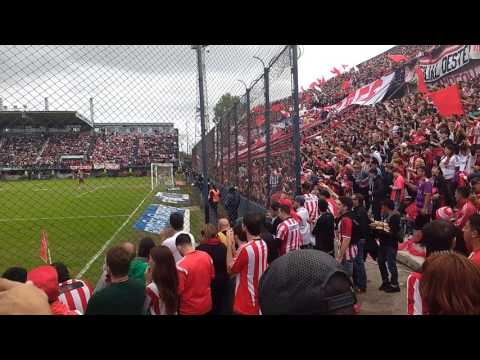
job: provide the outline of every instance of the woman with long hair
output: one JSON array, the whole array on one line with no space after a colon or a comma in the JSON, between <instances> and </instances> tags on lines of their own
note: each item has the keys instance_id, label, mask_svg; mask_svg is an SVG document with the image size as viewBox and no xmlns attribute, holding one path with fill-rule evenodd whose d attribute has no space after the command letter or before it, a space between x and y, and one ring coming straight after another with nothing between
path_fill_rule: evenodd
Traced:
<instances>
[{"instance_id":1,"label":"woman with long hair","mask_svg":"<svg viewBox=\"0 0 480 360\"><path fill-rule=\"evenodd\" d=\"M433 254L427 258L423 265L422 278L420 284L420 294L425 303L426 308L424 313L431 315L480 315L480 268L473 264L469 259L462 255L452 251L442 251Z\"/></svg>"},{"instance_id":2,"label":"woman with long hair","mask_svg":"<svg viewBox=\"0 0 480 360\"><path fill-rule=\"evenodd\" d=\"M149 261L149 266L146 273L146 279L147 283L146 292L146 298L144 306L145 313L151 315L176 315L178 308L178 297L177 293L178 283L178 276L175 261L172 253L168 247L164 246L156 246L150 250Z\"/></svg>"}]
</instances>

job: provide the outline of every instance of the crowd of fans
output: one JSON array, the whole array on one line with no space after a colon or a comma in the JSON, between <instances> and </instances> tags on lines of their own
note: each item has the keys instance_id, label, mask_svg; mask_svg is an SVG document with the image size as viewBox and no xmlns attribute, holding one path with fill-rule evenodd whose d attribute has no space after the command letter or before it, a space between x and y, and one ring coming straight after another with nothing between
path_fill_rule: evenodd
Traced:
<instances>
[{"instance_id":1,"label":"crowd of fans","mask_svg":"<svg viewBox=\"0 0 480 360\"><path fill-rule=\"evenodd\" d=\"M172 134L145 135L141 134L124 134L94 135L88 132L80 133L67 133L44 135L5 135L0 137L0 167L13 168L29 168L33 167L46 168L67 168L72 165L100 163L116 163L123 167L134 166L148 166L153 162L172 162L176 160L178 145L176 136ZM61 158L64 156L83 156L83 160Z\"/></svg>"},{"instance_id":2,"label":"crowd of fans","mask_svg":"<svg viewBox=\"0 0 480 360\"><path fill-rule=\"evenodd\" d=\"M102 135L97 137L95 146L91 158L94 163L102 163L110 161L125 166L133 165L135 159L136 149L138 145L136 142L136 136L133 134L112 134L108 135Z\"/></svg>"},{"instance_id":3,"label":"crowd of fans","mask_svg":"<svg viewBox=\"0 0 480 360\"><path fill-rule=\"evenodd\" d=\"M39 152L46 141L44 136L30 135L28 136L7 136L0 139L0 165L4 167L25 167L32 166L37 160Z\"/></svg>"},{"instance_id":4,"label":"crowd of fans","mask_svg":"<svg viewBox=\"0 0 480 360\"><path fill-rule=\"evenodd\" d=\"M309 106L314 106L321 107L333 105L339 102L351 92L380 78L394 71L400 67L403 63L393 61L388 55L402 55L409 59L415 58L432 49L433 45L410 45L408 46L397 46L389 50L358 65L356 69L352 68L349 70L329 79L322 85L321 90L313 89L306 89L304 99L307 100ZM349 86L343 86L347 80Z\"/></svg>"}]
</instances>

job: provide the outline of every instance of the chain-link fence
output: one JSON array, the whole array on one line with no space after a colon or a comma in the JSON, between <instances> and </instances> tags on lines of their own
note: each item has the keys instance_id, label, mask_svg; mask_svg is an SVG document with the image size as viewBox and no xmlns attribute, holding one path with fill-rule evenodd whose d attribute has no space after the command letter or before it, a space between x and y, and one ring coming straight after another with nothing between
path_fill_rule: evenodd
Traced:
<instances>
[{"instance_id":1,"label":"chain-link fence","mask_svg":"<svg viewBox=\"0 0 480 360\"><path fill-rule=\"evenodd\" d=\"M80 275L95 283L101 270L106 248L127 240L137 243L143 236L150 236L158 243L161 238L159 221L168 220L168 209L156 194L166 189L171 169L157 164L172 164L178 180L182 180L179 171L188 159L192 146L199 138L195 109L198 104L197 59L195 50L189 45L169 46L19 46L9 45L0 47L0 273L14 265L29 269L42 263L40 247L42 233L48 240L49 256L53 262L60 261L66 264L72 276ZM167 203L174 207L184 208L187 227L197 236L202 219L201 211L185 208L177 203ZM195 195L189 186L180 186L178 193L190 194L190 205L195 203ZM208 152L215 153L214 132L208 138ZM215 166L213 162L209 171L213 173Z\"/></svg>"},{"instance_id":2,"label":"chain-link fence","mask_svg":"<svg viewBox=\"0 0 480 360\"><path fill-rule=\"evenodd\" d=\"M207 149L208 179L217 181L224 190L234 185L242 195L242 201L240 215L251 206L269 207L272 198L282 195L293 196L296 191L296 176L293 122L295 110L291 95L298 97L298 90L294 85L292 75L298 71L293 58L292 46L281 46L264 58L254 55L248 60L249 68L242 67L243 73L235 73L235 76L225 75L222 83L213 81L219 76L216 72L218 62L226 61L225 57L217 58L210 52L205 67L205 73L209 83L206 91L220 93L219 88L226 89L225 82L238 90L233 94L224 92L214 106L215 131L217 134L217 151L214 157ZM194 168L198 173L202 173L203 168L200 160L202 156L201 141L194 147L193 156L197 158Z\"/></svg>"}]
</instances>

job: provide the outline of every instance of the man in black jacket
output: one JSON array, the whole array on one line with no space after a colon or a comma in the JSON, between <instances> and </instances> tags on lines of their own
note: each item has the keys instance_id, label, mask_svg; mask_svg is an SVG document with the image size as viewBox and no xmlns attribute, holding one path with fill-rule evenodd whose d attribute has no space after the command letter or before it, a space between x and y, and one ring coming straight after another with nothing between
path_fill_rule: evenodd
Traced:
<instances>
[{"instance_id":1,"label":"man in black jacket","mask_svg":"<svg viewBox=\"0 0 480 360\"><path fill-rule=\"evenodd\" d=\"M231 226L233 226L238 217L238 210L240 203L240 197L235 188L235 187L232 186L228 191L225 202L225 206Z\"/></svg>"},{"instance_id":2,"label":"man in black jacket","mask_svg":"<svg viewBox=\"0 0 480 360\"><path fill-rule=\"evenodd\" d=\"M314 248L325 252L333 256L334 256L334 240L335 222L333 214L329 210L328 206L328 202L324 199L318 199L318 208L319 216L312 232L315 238L315 244Z\"/></svg>"},{"instance_id":3,"label":"man in black jacket","mask_svg":"<svg viewBox=\"0 0 480 360\"><path fill-rule=\"evenodd\" d=\"M393 201L389 199L383 201L382 209L383 221L388 224L387 229L377 230L376 231L380 243L377 262L378 264L382 279L382 284L379 290L384 291L388 293L399 292L400 288L398 282L398 273L396 263L396 258L401 235L400 218L401 220L400 214L394 210L395 205Z\"/></svg>"},{"instance_id":4,"label":"man in black jacket","mask_svg":"<svg viewBox=\"0 0 480 360\"><path fill-rule=\"evenodd\" d=\"M353 268L353 278L355 287L357 292L365 292L367 284L367 276L365 268L366 248L367 241L370 237L370 232L369 225L371 222L363 205L364 203L364 199L362 195L357 193L352 196L353 209L359 221L362 235L357 244L358 253L354 261Z\"/></svg>"},{"instance_id":5,"label":"man in black jacket","mask_svg":"<svg viewBox=\"0 0 480 360\"><path fill-rule=\"evenodd\" d=\"M383 182L382 178L378 174L377 168L372 167L369 172L369 194L370 202L372 205L372 213L375 220L380 220L381 216L381 212L382 202L385 196L385 191Z\"/></svg>"}]
</instances>

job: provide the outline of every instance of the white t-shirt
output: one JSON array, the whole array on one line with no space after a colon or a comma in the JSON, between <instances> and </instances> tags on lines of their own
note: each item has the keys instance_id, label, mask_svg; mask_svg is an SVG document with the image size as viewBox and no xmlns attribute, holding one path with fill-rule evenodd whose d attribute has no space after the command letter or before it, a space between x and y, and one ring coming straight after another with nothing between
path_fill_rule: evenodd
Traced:
<instances>
[{"instance_id":1,"label":"white t-shirt","mask_svg":"<svg viewBox=\"0 0 480 360\"><path fill-rule=\"evenodd\" d=\"M303 245L309 245L311 241L310 236L311 238L310 229L310 225L308 221L309 219L309 215L307 210L305 207L301 207L296 210L296 211L302 220L300 224L300 232L303 238Z\"/></svg>"},{"instance_id":2,"label":"white t-shirt","mask_svg":"<svg viewBox=\"0 0 480 360\"><path fill-rule=\"evenodd\" d=\"M452 180L455 174L455 168L459 166L458 156L457 155L453 155L449 160L447 165L447 157L445 156L442 158L439 165L442 171L443 177L447 180Z\"/></svg>"},{"instance_id":3,"label":"white t-shirt","mask_svg":"<svg viewBox=\"0 0 480 360\"><path fill-rule=\"evenodd\" d=\"M461 154L457 155L460 169L459 170L464 172L468 175L472 173L472 170L474 165L476 161L476 155L473 155L473 157L470 153L466 153L468 154L466 155Z\"/></svg>"},{"instance_id":4,"label":"white t-shirt","mask_svg":"<svg viewBox=\"0 0 480 360\"><path fill-rule=\"evenodd\" d=\"M175 262L177 262L183 258L183 257L178 251L175 243L176 241L177 236L181 234L186 234L190 236L192 242L192 246L195 246L195 241L193 235L187 232L183 231L176 232L173 236L168 238L163 241L162 245L166 246L171 250L175 260Z\"/></svg>"}]
</instances>

